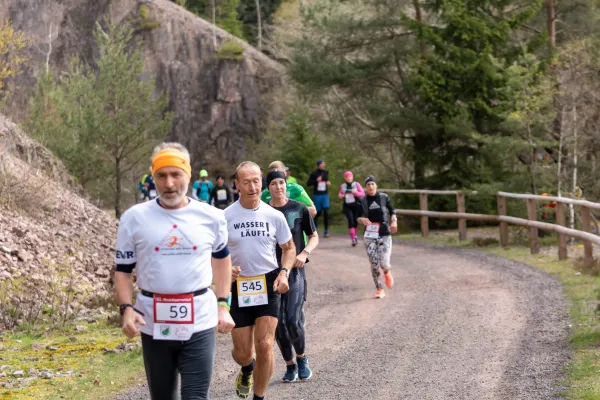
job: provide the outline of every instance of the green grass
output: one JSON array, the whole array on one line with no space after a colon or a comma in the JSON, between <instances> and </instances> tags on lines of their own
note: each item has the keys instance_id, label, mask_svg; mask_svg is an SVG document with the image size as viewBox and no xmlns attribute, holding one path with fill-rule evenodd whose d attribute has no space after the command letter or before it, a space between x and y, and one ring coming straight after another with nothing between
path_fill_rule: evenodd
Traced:
<instances>
[{"instance_id":1,"label":"green grass","mask_svg":"<svg viewBox=\"0 0 600 400\"><path fill-rule=\"evenodd\" d=\"M573 260L558 261L557 256L543 255L531 255L528 247L512 244L506 248L495 245L487 247L476 247L471 239L460 243L456 235L436 235L435 233L428 238L422 238L420 234L407 234L397 236L405 240L434 243L445 245L475 248L485 252L528 264L557 276L564 288L564 292L570 303L571 332L569 342L574 353L571 362L566 368L566 376L564 384L567 388L564 394L565 399L590 400L600 400L600 317L596 311L600 298L600 277L582 274L576 271ZM555 244L557 240L552 237L548 237L541 241L541 245Z\"/></svg>"},{"instance_id":2,"label":"green grass","mask_svg":"<svg viewBox=\"0 0 600 400\"><path fill-rule=\"evenodd\" d=\"M10 366L7 370L9 377L0 377L0 383L10 383L14 387L8 388L0 387L0 398L13 400L22 399L101 399L113 396L119 391L137 383L142 376L143 364L140 349L116 354L105 354L103 348L113 349L127 340L118 327L102 322L93 324L77 323L88 327L87 331L77 332L72 325L61 329L49 329L45 327L21 329L17 331L2 333L0 344L4 347L0 364ZM59 367L63 369L59 372L73 371L73 376L48 379L38 378L28 373L30 368L41 370L46 368L55 373ZM25 371L25 380L19 382L12 374L15 370ZM56 350L48 350L48 346L56 347ZM27 378L33 378L28 383Z\"/></svg>"}]
</instances>

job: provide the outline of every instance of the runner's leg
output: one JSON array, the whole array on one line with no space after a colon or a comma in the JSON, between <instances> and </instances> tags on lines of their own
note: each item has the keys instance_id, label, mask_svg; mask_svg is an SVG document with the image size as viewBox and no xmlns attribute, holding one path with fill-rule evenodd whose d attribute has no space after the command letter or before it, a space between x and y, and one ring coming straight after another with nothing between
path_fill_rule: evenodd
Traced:
<instances>
[{"instance_id":1,"label":"runner's leg","mask_svg":"<svg viewBox=\"0 0 600 400\"><path fill-rule=\"evenodd\" d=\"M391 269L391 263L392 241L392 236L388 235L381 238L381 243L379 247L380 259L380 264L385 273Z\"/></svg>"},{"instance_id":2,"label":"runner's leg","mask_svg":"<svg viewBox=\"0 0 600 400\"><path fill-rule=\"evenodd\" d=\"M303 310L305 290L304 268L294 268L290 274L289 279L289 284L290 288L287 294L287 302L285 323L295 350L297 355L303 356L305 349L305 333L303 321Z\"/></svg>"},{"instance_id":3,"label":"runner's leg","mask_svg":"<svg viewBox=\"0 0 600 400\"><path fill-rule=\"evenodd\" d=\"M354 240L354 233L355 229L354 222L354 209L349 206L343 206L343 211L347 219L348 223L348 230L351 240Z\"/></svg>"},{"instance_id":4,"label":"runner's leg","mask_svg":"<svg viewBox=\"0 0 600 400\"><path fill-rule=\"evenodd\" d=\"M250 365L253 359L254 331L256 327L253 326L248 326L246 327L233 329L231 333L233 345L232 356L234 360L242 367Z\"/></svg>"},{"instance_id":5,"label":"runner's leg","mask_svg":"<svg viewBox=\"0 0 600 400\"><path fill-rule=\"evenodd\" d=\"M176 355L171 346L178 344L178 342L155 340L149 335L141 333L142 343L142 347L144 363L151 400L171 400L176 398L177 382Z\"/></svg>"},{"instance_id":6,"label":"runner's leg","mask_svg":"<svg viewBox=\"0 0 600 400\"><path fill-rule=\"evenodd\" d=\"M204 400L209 399L209 390L214 364L216 337L216 330L213 328L203 331L194 333L190 339L182 344L178 359L178 369L181 376L181 400Z\"/></svg>"},{"instance_id":7,"label":"runner's leg","mask_svg":"<svg viewBox=\"0 0 600 400\"><path fill-rule=\"evenodd\" d=\"M282 294L281 299L280 313L276 330L275 337L283 358L288 365L293 362L294 355L292 342L291 341L286 323L286 309L288 301L288 293ZM290 274L290 287L291 283L292 274Z\"/></svg>"},{"instance_id":8,"label":"runner's leg","mask_svg":"<svg viewBox=\"0 0 600 400\"><path fill-rule=\"evenodd\" d=\"M254 374L254 394L258 396L265 396L270 378L272 377L274 370L274 355L273 348L274 336L278 321L276 317L267 316L256 319L254 335L256 354L256 362Z\"/></svg>"},{"instance_id":9,"label":"runner's leg","mask_svg":"<svg viewBox=\"0 0 600 400\"><path fill-rule=\"evenodd\" d=\"M365 238L364 240L365 246L369 259L371 266L371 270L376 289L381 289L383 286L381 281L380 262L380 257L379 253L378 244L379 239L375 239Z\"/></svg>"}]
</instances>

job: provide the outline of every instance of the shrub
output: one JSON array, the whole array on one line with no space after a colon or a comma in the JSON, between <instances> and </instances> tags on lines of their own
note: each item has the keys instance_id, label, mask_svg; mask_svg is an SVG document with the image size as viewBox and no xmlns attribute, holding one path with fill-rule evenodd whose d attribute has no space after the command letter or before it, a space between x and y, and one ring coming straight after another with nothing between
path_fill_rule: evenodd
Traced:
<instances>
[{"instance_id":1,"label":"shrub","mask_svg":"<svg viewBox=\"0 0 600 400\"><path fill-rule=\"evenodd\" d=\"M221 45L216 54L216 58L220 60L232 60L241 61L243 58L243 54L244 50L243 46L236 41L232 39L228 39Z\"/></svg>"}]
</instances>

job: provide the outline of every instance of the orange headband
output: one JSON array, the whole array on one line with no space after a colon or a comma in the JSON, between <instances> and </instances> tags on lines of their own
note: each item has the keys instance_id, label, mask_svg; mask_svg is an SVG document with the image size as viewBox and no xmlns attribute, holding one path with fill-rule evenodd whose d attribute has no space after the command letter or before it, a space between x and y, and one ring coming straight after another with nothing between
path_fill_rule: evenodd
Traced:
<instances>
[{"instance_id":1,"label":"orange headband","mask_svg":"<svg viewBox=\"0 0 600 400\"><path fill-rule=\"evenodd\" d=\"M166 167L174 167L179 168L186 172L186 174L191 178L191 168L190 164L182 152L172 149L166 149L159 152L153 157L152 164L152 172L153 176L159 169Z\"/></svg>"}]
</instances>

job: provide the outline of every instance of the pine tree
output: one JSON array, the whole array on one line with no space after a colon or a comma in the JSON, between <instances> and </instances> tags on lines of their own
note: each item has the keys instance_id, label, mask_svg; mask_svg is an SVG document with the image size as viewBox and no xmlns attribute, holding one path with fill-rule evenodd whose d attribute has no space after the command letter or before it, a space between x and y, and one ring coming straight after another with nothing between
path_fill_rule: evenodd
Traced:
<instances>
[{"instance_id":1,"label":"pine tree","mask_svg":"<svg viewBox=\"0 0 600 400\"><path fill-rule=\"evenodd\" d=\"M110 23L105 31L98 23L95 35L100 55L97 66L97 71L77 61L73 62L68 73L64 75L55 88L47 78L42 80L33 101L32 112L28 129L66 162L67 166L86 188L91 188L95 180L100 179L108 183L117 218L121 215L123 184L127 174L135 170L144 159L149 159L153 147L167 136L172 120L172 114L166 111L168 99L163 95L155 95L155 81L152 76L143 78L143 59L139 47L129 48L132 38L132 28L124 25L118 27Z\"/></svg>"}]
</instances>

